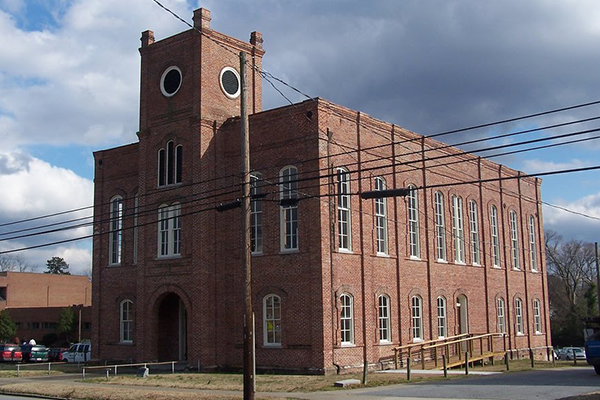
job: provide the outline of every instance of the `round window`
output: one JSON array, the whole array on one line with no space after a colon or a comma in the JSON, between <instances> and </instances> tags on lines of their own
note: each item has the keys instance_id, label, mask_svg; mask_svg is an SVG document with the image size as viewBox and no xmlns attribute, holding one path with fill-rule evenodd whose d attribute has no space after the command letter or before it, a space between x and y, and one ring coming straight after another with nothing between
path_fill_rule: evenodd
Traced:
<instances>
[{"instance_id":1,"label":"round window","mask_svg":"<svg viewBox=\"0 0 600 400\"><path fill-rule=\"evenodd\" d=\"M164 72L161 78L161 91L164 96L169 97L175 95L181 86L182 78L182 74L179 68L175 66L171 66Z\"/></svg>"},{"instance_id":2,"label":"round window","mask_svg":"<svg viewBox=\"0 0 600 400\"><path fill-rule=\"evenodd\" d=\"M240 77L237 71L230 67L224 67L220 74L220 84L222 89L227 96L232 99L237 98L240 94L241 86L240 81Z\"/></svg>"}]
</instances>

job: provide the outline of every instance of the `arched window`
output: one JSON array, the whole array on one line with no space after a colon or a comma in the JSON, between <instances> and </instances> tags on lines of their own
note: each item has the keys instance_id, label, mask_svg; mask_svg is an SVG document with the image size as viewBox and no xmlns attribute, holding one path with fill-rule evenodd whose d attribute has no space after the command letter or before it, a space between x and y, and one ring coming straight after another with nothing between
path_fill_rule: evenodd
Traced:
<instances>
[{"instance_id":1,"label":"arched window","mask_svg":"<svg viewBox=\"0 0 600 400\"><path fill-rule=\"evenodd\" d=\"M413 340L418 341L423 340L422 321L422 301L421 297L417 296L413 296L411 300L411 312L412 332Z\"/></svg>"},{"instance_id":2,"label":"arched window","mask_svg":"<svg viewBox=\"0 0 600 400\"><path fill-rule=\"evenodd\" d=\"M452 200L453 208L452 206L454 247L455 253L455 262L460 263L465 263L465 254L464 231L463 208L462 198L457 196L452 196Z\"/></svg>"},{"instance_id":3,"label":"arched window","mask_svg":"<svg viewBox=\"0 0 600 400\"><path fill-rule=\"evenodd\" d=\"M519 297L515 301L515 313L516 333L519 334L524 334L523 321L523 314L522 301Z\"/></svg>"},{"instance_id":4,"label":"arched window","mask_svg":"<svg viewBox=\"0 0 600 400\"><path fill-rule=\"evenodd\" d=\"M444 201L444 197L442 193L438 191L434 194L435 214L435 229L436 241L437 259L441 261L447 261L446 246L446 237L445 218Z\"/></svg>"},{"instance_id":5,"label":"arched window","mask_svg":"<svg viewBox=\"0 0 600 400\"><path fill-rule=\"evenodd\" d=\"M281 300L279 296L272 294L265 297L263 303L263 321L264 343L265 346L281 346Z\"/></svg>"},{"instance_id":6,"label":"arched window","mask_svg":"<svg viewBox=\"0 0 600 400\"><path fill-rule=\"evenodd\" d=\"M390 326L391 328L390 319L390 301L388 295L379 295L379 305L378 309L379 317L379 339L380 343L385 341L386 343L391 341L391 333Z\"/></svg>"},{"instance_id":7,"label":"arched window","mask_svg":"<svg viewBox=\"0 0 600 400\"><path fill-rule=\"evenodd\" d=\"M473 199L469 203L469 215L471 243L471 253L472 263L476 265L480 265L480 249L479 238L478 219L478 215L477 204Z\"/></svg>"},{"instance_id":8,"label":"arched window","mask_svg":"<svg viewBox=\"0 0 600 400\"><path fill-rule=\"evenodd\" d=\"M540 304L540 300L538 299L534 299L533 303L534 319L534 325L535 333L539 333L538 334L542 332L541 313Z\"/></svg>"},{"instance_id":9,"label":"arched window","mask_svg":"<svg viewBox=\"0 0 600 400\"><path fill-rule=\"evenodd\" d=\"M120 304L120 343L133 343L133 302L130 300L123 300Z\"/></svg>"},{"instance_id":10,"label":"arched window","mask_svg":"<svg viewBox=\"0 0 600 400\"><path fill-rule=\"evenodd\" d=\"M350 197L350 174L345 168L337 168L337 198L338 220L338 248L342 250L351 251L351 220Z\"/></svg>"},{"instance_id":11,"label":"arched window","mask_svg":"<svg viewBox=\"0 0 600 400\"><path fill-rule=\"evenodd\" d=\"M499 333L506 333L505 309L505 303L503 298L498 298L497 301L497 315L498 329Z\"/></svg>"},{"instance_id":12,"label":"arched window","mask_svg":"<svg viewBox=\"0 0 600 400\"><path fill-rule=\"evenodd\" d=\"M251 253L258 254L262 253L262 183L263 185L262 175L258 171L250 175L251 181Z\"/></svg>"},{"instance_id":13,"label":"arched window","mask_svg":"<svg viewBox=\"0 0 600 400\"><path fill-rule=\"evenodd\" d=\"M281 251L298 250L298 204L294 201L298 196L297 168L293 166L284 167L280 172L280 200L289 202L280 206L281 242Z\"/></svg>"},{"instance_id":14,"label":"arched window","mask_svg":"<svg viewBox=\"0 0 600 400\"><path fill-rule=\"evenodd\" d=\"M388 251L387 212L387 198L375 198L375 220L376 230L377 252L378 254L387 255ZM375 190L377 191L386 190L386 185L385 180L381 177L375 177Z\"/></svg>"},{"instance_id":15,"label":"arched window","mask_svg":"<svg viewBox=\"0 0 600 400\"><path fill-rule=\"evenodd\" d=\"M492 259L494 267L500 267L500 252L499 243L498 222L497 209L493 204L490 209L490 221L491 231Z\"/></svg>"},{"instance_id":16,"label":"arched window","mask_svg":"<svg viewBox=\"0 0 600 400\"><path fill-rule=\"evenodd\" d=\"M160 149L158 153L158 186L178 184L182 182L183 154L182 145L175 146L174 141L168 141L165 150L165 148Z\"/></svg>"},{"instance_id":17,"label":"arched window","mask_svg":"<svg viewBox=\"0 0 600 400\"><path fill-rule=\"evenodd\" d=\"M441 296L437 298L438 327L438 337L441 338L446 337L447 335L446 301L444 297Z\"/></svg>"},{"instance_id":18,"label":"arched window","mask_svg":"<svg viewBox=\"0 0 600 400\"><path fill-rule=\"evenodd\" d=\"M420 258L419 233L419 215L418 194L415 186L411 184L412 185L408 185L409 192L408 195L408 199L409 243L409 251L410 257L416 258Z\"/></svg>"},{"instance_id":19,"label":"arched window","mask_svg":"<svg viewBox=\"0 0 600 400\"><path fill-rule=\"evenodd\" d=\"M519 248L518 233L518 229L517 214L513 209L509 214L510 226L511 240L511 244L512 264L514 269L520 269Z\"/></svg>"},{"instance_id":20,"label":"arched window","mask_svg":"<svg viewBox=\"0 0 600 400\"><path fill-rule=\"evenodd\" d=\"M531 271L537 271L537 251L536 240L535 219L533 216L530 216L529 221L529 235L530 253Z\"/></svg>"},{"instance_id":21,"label":"arched window","mask_svg":"<svg viewBox=\"0 0 600 400\"><path fill-rule=\"evenodd\" d=\"M166 205L160 205L158 212L158 257L170 257L179 256L181 253L181 232L180 209L180 204L176 203L170 206Z\"/></svg>"},{"instance_id":22,"label":"arched window","mask_svg":"<svg viewBox=\"0 0 600 400\"><path fill-rule=\"evenodd\" d=\"M122 196L114 196L110 202L110 219L109 252L110 265L119 265L121 262L122 238L123 208Z\"/></svg>"},{"instance_id":23,"label":"arched window","mask_svg":"<svg viewBox=\"0 0 600 400\"><path fill-rule=\"evenodd\" d=\"M354 344L354 328L353 305L353 297L350 295L345 293L340 296L341 311L340 318L341 345L350 345Z\"/></svg>"}]
</instances>

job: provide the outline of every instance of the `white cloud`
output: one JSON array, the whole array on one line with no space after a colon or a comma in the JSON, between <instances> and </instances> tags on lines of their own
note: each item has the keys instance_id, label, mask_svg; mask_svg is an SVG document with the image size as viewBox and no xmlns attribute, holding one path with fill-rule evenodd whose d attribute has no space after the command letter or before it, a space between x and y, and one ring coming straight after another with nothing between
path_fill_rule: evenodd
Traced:
<instances>
[{"instance_id":1,"label":"white cloud","mask_svg":"<svg viewBox=\"0 0 600 400\"><path fill-rule=\"evenodd\" d=\"M524 171L531 174L543 172L563 170L573 169L577 168L581 168L592 165L597 165L593 162L576 159L572 159L568 162L562 162L564 163L535 159L528 160L523 160L523 167Z\"/></svg>"},{"instance_id":2,"label":"white cloud","mask_svg":"<svg viewBox=\"0 0 600 400\"><path fill-rule=\"evenodd\" d=\"M566 211L559 208L547 205L543 205L544 225L545 229L554 230L566 238L588 241L592 240L597 237L600 230L600 193L589 195L572 202L563 202L555 205L575 212L575 213ZM576 213L585 214L580 216ZM585 216L591 216L591 218Z\"/></svg>"}]
</instances>

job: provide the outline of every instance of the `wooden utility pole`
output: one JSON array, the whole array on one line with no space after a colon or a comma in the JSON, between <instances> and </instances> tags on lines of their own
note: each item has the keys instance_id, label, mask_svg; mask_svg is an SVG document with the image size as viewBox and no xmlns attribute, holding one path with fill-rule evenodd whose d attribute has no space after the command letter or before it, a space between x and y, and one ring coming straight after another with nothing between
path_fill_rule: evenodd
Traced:
<instances>
[{"instance_id":1,"label":"wooden utility pole","mask_svg":"<svg viewBox=\"0 0 600 400\"><path fill-rule=\"evenodd\" d=\"M245 292L244 337L244 400L253 400L255 391L254 344L254 332L252 298L251 283L251 237L250 178L249 135L248 110L247 108L246 65L246 52L240 52L241 101L241 160L242 182L242 261L245 274L245 280L244 284Z\"/></svg>"}]
</instances>

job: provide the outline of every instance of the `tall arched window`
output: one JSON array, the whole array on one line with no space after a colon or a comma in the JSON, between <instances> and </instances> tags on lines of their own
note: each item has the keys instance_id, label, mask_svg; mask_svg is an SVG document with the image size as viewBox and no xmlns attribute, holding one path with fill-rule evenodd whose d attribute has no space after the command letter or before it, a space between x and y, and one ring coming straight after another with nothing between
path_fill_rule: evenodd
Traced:
<instances>
[{"instance_id":1,"label":"tall arched window","mask_svg":"<svg viewBox=\"0 0 600 400\"><path fill-rule=\"evenodd\" d=\"M298 204L294 201L298 196L297 168L293 166L284 167L280 172L280 200L285 201L291 201L280 206L281 242L281 251L298 250Z\"/></svg>"},{"instance_id":2,"label":"tall arched window","mask_svg":"<svg viewBox=\"0 0 600 400\"><path fill-rule=\"evenodd\" d=\"M420 258L419 233L419 215L418 194L415 186L411 184L412 185L408 185L409 192L408 195L408 217L409 225L408 227L409 231L409 251L410 257L416 258Z\"/></svg>"},{"instance_id":3,"label":"tall arched window","mask_svg":"<svg viewBox=\"0 0 600 400\"><path fill-rule=\"evenodd\" d=\"M419 341L423 339L422 322L423 318L422 317L422 301L421 297L417 296L413 296L411 300L411 312L412 332L413 340Z\"/></svg>"},{"instance_id":4,"label":"tall arched window","mask_svg":"<svg viewBox=\"0 0 600 400\"><path fill-rule=\"evenodd\" d=\"M490 221L491 231L492 259L494 267L500 267L500 251L499 244L498 221L497 209L493 204L490 208Z\"/></svg>"},{"instance_id":5,"label":"tall arched window","mask_svg":"<svg viewBox=\"0 0 600 400\"><path fill-rule=\"evenodd\" d=\"M338 248L342 250L351 251L351 220L350 197L350 174L345 168L337 168L337 197L338 219Z\"/></svg>"},{"instance_id":6,"label":"tall arched window","mask_svg":"<svg viewBox=\"0 0 600 400\"><path fill-rule=\"evenodd\" d=\"M523 321L523 314L522 301L519 297L515 301L515 315L516 333L521 335L524 334Z\"/></svg>"},{"instance_id":7,"label":"tall arched window","mask_svg":"<svg viewBox=\"0 0 600 400\"><path fill-rule=\"evenodd\" d=\"M350 295L345 293L340 296L341 313L340 316L340 323L341 341L342 345L350 345L354 344L354 328L353 305L353 297Z\"/></svg>"},{"instance_id":8,"label":"tall arched window","mask_svg":"<svg viewBox=\"0 0 600 400\"><path fill-rule=\"evenodd\" d=\"M498 298L497 301L497 315L498 329L499 333L506 333L505 309L505 303L503 298Z\"/></svg>"},{"instance_id":9,"label":"tall arched window","mask_svg":"<svg viewBox=\"0 0 600 400\"><path fill-rule=\"evenodd\" d=\"M453 222L454 250L455 250L455 261L458 263L465 263L465 250L464 231L463 208L462 198L457 196L452 196L452 200L453 208L452 206Z\"/></svg>"},{"instance_id":10,"label":"tall arched window","mask_svg":"<svg viewBox=\"0 0 600 400\"><path fill-rule=\"evenodd\" d=\"M473 264L480 265L480 249L479 238L478 219L478 215L477 204L473 199L469 203L469 214L471 246L471 260Z\"/></svg>"},{"instance_id":11,"label":"tall arched window","mask_svg":"<svg viewBox=\"0 0 600 400\"><path fill-rule=\"evenodd\" d=\"M538 299L534 299L533 303L534 319L534 325L535 333L539 333L538 334L542 332L541 313L540 300Z\"/></svg>"},{"instance_id":12,"label":"tall arched window","mask_svg":"<svg viewBox=\"0 0 600 400\"><path fill-rule=\"evenodd\" d=\"M158 212L158 257L168 257L179 256L181 253L181 232L180 209L180 204L176 203L170 206L166 205L160 205Z\"/></svg>"},{"instance_id":13,"label":"tall arched window","mask_svg":"<svg viewBox=\"0 0 600 400\"><path fill-rule=\"evenodd\" d=\"M123 202L121 196L114 196L110 202L110 224L109 247L109 260L111 265L117 265L121 263L122 237L123 209Z\"/></svg>"},{"instance_id":14,"label":"tall arched window","mask_svg":"<svg viewBox=\"0 0 600 400\"><path fill-rule=\"evenodd\" d=\"M438 191L434 194L435 214L435 229L436 241L437 259L441 261L447 261L446 248L446 237L445 218L444 201L444 197L442 193Z\"/></svg>"},{"instance_id":15,"label":"tall arched window","mask_svg":"<svg viewBox=\"0 0 600 400\"><path fill-rule=\"evenodd\" d=\"M379 295L379 305L378 309L379 317L379 339L380 343L385 342L391 342L391 335L390 326L391 328L390 319L390 298L386 295Z\"/></svg>"},{"instance_id":16,"label":"tall arched window","mask_svg":"<svg viewBox=\"0 0 600 400\"><path fill-rule=\"evenodd\" d=\"M263 303L263 321L264 343L265 346L281 346L281 300L279 296L272 294L265 297Z\"/></svg>"},{"instance_id":17,"label":"tall arched window","mask_svg":"<svg viewBox=\"0 0 600 400\"><path fill-rule=\"evenodd\" d=\"M182 145L175 146L174 141L168 141L165 150L165 148L160 149L158 153L158 186L178 184L182 182L183 154Z\"/></svg>"},{"instance_id":18,"label":"tall arched window","mask_svg":"<svg viewBox=\"0 0 600 400\"><path fill-rule=\"evenodd\" d=\"M130 300L123 300L120 304L120 343L133 343L133 302Z\"/></svg>"},{"instance_id":19,"label":"tall arched window","mask_svg":"<svg viewBox=\"0 0 600 400\"><path fill-rule=\"evenodd\" d=\"M518 223L516 211L512 210L509 214L510 225L511 241L511 246L512 264L514 269L520 269L519 247L518 234Z\"/></svg>"},{"instance_id":20,"label":"tall arched window","mask_svg":"<svg viewBox=\"0 0 600 400\"><path fill-rule=\"evenodd\" d=\"M530 253L531 271L537 271L537 251L536 240L535 219L533 216L530 216L529 221L529 235Z\"/></svg>"},{"instance_id":21,"label":"tall arched window","mask_svg":"<svg viewBox=\"0 0 600 400\"><path fill-rule=\"evenodd\" d=\"M137 265L138 253L138 225L139 203L139 197L138 193L136 193L134 199L134 217L133 240L133 263Z\"/></svg>"},{"instance_id":22,"label":"tall arched window","mask_svg":"<svg viewBox=\"0 0 600 400\"><path fill-rule=\"evenodd\" d=\"M375 220L376 230L377 252L378 254L387 255L388 253L387 209L387 198L375 198ZM386 189L386 185L385 180L381 177L375 177L375 191L381 191Z\"/></svg>"},{"instance_id":23,"label":"tall arched window","mask_svg":"<svg viewBox=\"0 0 600 400\"><path fill-rule=\"evenodd\" d=\"M438 327L438 337L441 338L446 337L447 335L446 301L444 297L441 296L437 298Z\"/></svg>"},{"instance_id":24,"label":"tall arched window","mask_svg":"<svg viewBox=\"0 0 600 400\"><path fill-rule=\"evenodd\" d=\"M259 172L255 172L251 176L251 249L252 253L257 254L262 253L262 183L263 185L262 176Z\"/></svg>"}]
</instances>

